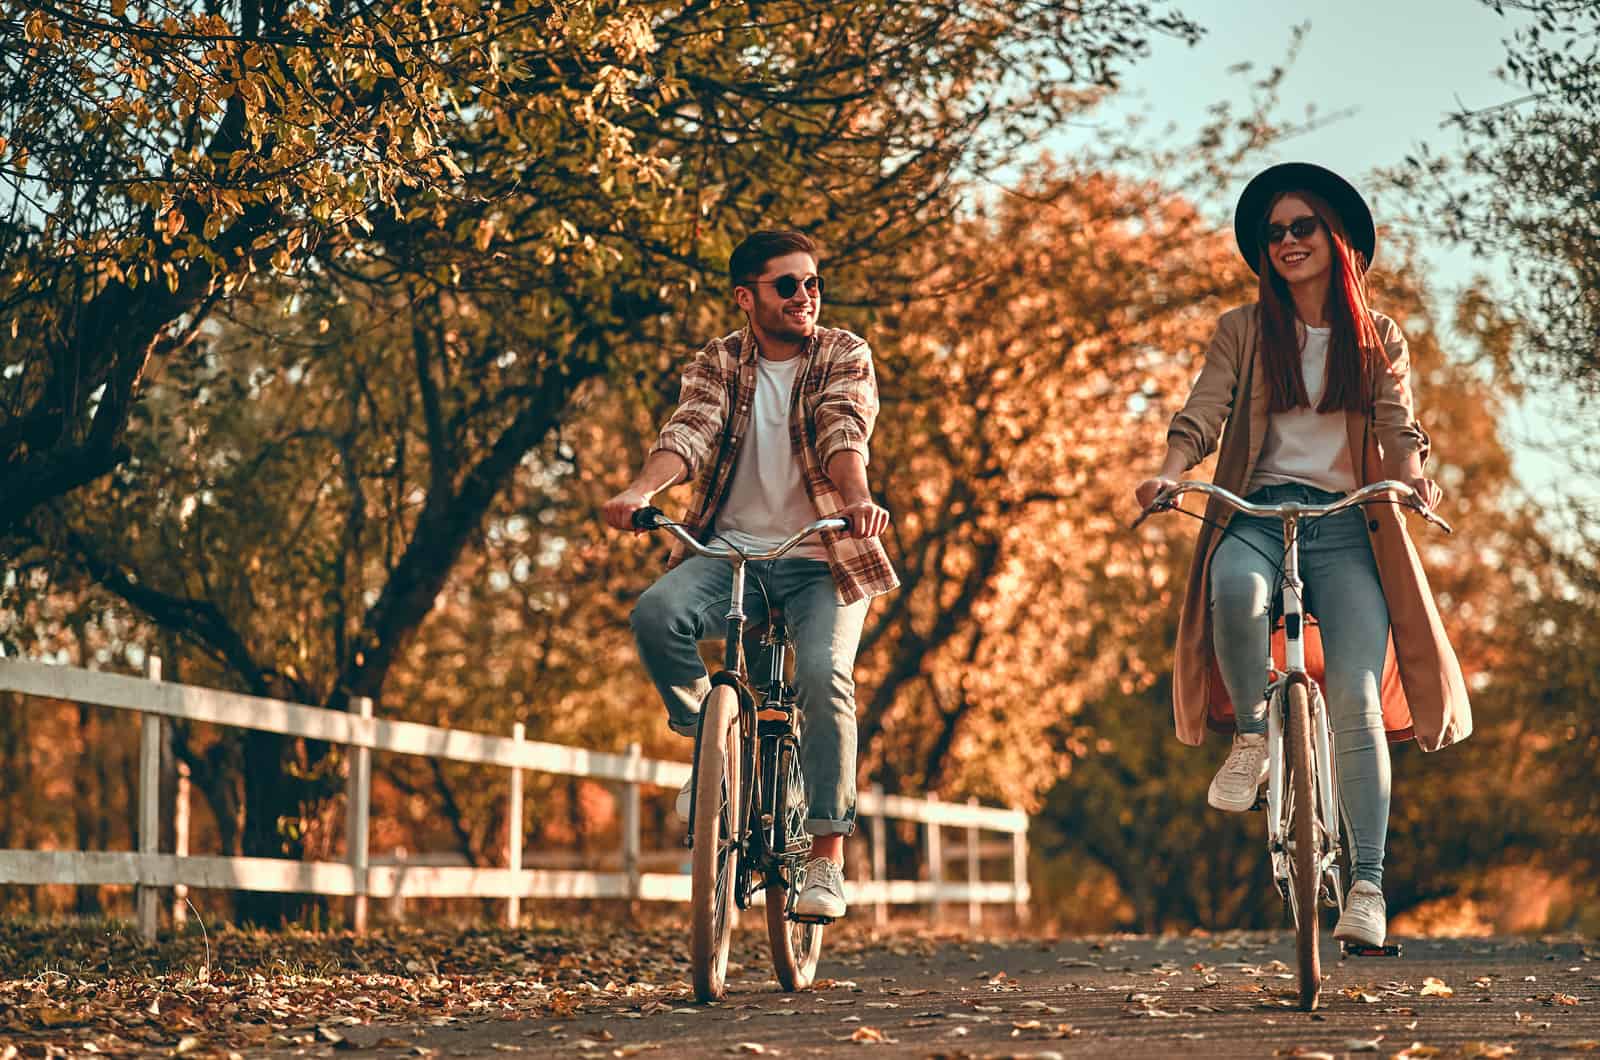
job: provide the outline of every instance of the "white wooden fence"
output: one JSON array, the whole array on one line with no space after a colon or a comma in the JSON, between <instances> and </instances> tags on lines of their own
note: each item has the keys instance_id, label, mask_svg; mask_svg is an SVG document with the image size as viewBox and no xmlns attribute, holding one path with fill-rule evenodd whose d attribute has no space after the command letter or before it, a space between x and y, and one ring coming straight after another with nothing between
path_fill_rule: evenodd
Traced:
<instances>
[{"instance_id":1,"label":"white wooden fence","mask_svg":"<svg viewBox=\"0 0 1600 1060\"><path fill-rule=\"evenodd\" d=\"M142 715L139 781L138 851L0 850L0 884L104 884L137 886L140 931L153 940L158 926L157 888L206 888L348 896L354 930L366 930L368 898L504 898L507 924L518 923L521 900L607 898L652 901L687 901L691 890L687 874L640 871L640 785L678 788L691 773L686 763L643 758L636 743L623 755L526 740L519 722L510 738L374 717L370 699L358 699L347 713L160 680L160 659L151 659L147 678L0 658L0 691L133 711ZM347 783L347 861L307 862L267 858L188 855L187 792L180 789L175 814L176 851L157 851L162 809L159 798L165 717L322 740L350 747ZM871 879L847 881L847 899L885 921L889 904L927 904L937 920L948 903L966 903L970 925L979 924L982 903L1010 904L1020 921L1027 914L1027 815L1021 811L885 794L876 784L859 793L858 812L871 838ZM401 859L372 860L369 855L371 756L374 749L509 768L507 864L502 868L420 864ZM621 872L524 867L521 778L524 769L608 781L620 786L623 848ZM923 826L923 880L886 879L886 818L917 821ZM1010 880L982 881L979 860L993 848L980 842L980 831L1002 832L1010 841ZM948 859L965 856L964 880L946 879ZM959 829L965 841L947 855L943 840L947 828Z\"/></svg>"}]
</instances>

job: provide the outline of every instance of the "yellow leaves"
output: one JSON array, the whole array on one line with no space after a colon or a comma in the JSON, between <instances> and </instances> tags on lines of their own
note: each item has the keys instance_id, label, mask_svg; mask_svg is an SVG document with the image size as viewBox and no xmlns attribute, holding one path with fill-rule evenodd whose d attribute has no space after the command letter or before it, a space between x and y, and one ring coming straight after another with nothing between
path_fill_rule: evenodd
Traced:
<instances>
[{"instance_id":1,"label":"yellow leaves","mask_svg":"<svg viewBox=\"0 0 1600 1060\"><path fill-rule=\"evenodd\" d=\"M474 231L473 243L478 252L486 252L494 237L496 227L493 218L484 218L479 220Z\"/></svg>"},{"instance_id":2,"label":"yellow leaves","mask_svg":"<svg viewBox=\"0 0 1600 1060\"><path fill-rule=\"evenodd\" d=\"M1430 976L1425 978L1418 996L1425 997L1440 997L1447 998L1453 996L1454 990L1437 977Z\"/></svg>"},{"instance_id":3,"label":"yellow leaves","mask_svg":"<svg viewBox=\"0 0 1600 1060\"><path fill-rule=\"evenodd\" d=\"M56 23L49 21L41 10L36 9L29 14L24 24L24 31L26 39L34 43L59 43L63 38L61 30Z\"/></svg>"}]
</instances>

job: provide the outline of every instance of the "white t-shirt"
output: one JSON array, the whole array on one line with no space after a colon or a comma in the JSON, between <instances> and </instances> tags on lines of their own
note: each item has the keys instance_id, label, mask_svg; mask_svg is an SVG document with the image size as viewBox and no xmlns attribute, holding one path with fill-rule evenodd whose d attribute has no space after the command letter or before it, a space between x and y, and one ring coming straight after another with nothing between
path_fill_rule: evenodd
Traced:
<instances>
[{"instance_id":1,"label":"white t-shirt","mask_svg":"<svg viewBox=\"0 0 1600 1060\"><path fill-rule=\"evenodd\" d=\"M747 433L741 445L729 491L714 523L717 533L745 552L761 552L773 549L819 516L805 488L801 462L793 450L789 422L791 398L803 356L775 362L758 356L754 399ZM783 557L827 561L826 547L814 536Z\"/></svg>"},{"instance_id":2,"label":"white t-shirt","mask_svg":"<svg viewBox=\"0 0 1600 1060\"><path fill-rule=\"evenodd\" d=\"M1349 444L1345 412L1317 413L1316 407L1327 389L1327 360L1331 329L1305 327L1306 336L1302 350L1302 370L1310 406L1270 414L1263 447L1246 492L1251 492L1261 487L1286 483L1303 484L1333 492L1346 493L1358 488Z\"/></svg>"}]
</instances>

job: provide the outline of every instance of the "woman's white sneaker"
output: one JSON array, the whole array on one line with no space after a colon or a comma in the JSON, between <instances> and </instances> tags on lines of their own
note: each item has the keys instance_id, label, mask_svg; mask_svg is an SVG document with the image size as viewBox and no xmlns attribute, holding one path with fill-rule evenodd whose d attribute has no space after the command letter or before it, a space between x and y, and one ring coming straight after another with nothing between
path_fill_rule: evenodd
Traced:
<instances>
[{"instance_id":1,"label":"woman's white sneaker","mask_svg":"<svg viewBox=\"0 0 1600 1060\"><path fill-rule=\"evenodd\" d=\"M1266 780L1268 769L1265 734L1236 733L1231 751L1211 783L1208 793L1208 804L1217 809L1232 812L1248 811L1254 804L1260 787Z\"/></svg>"},{"instance_id":2,"label":"woman's white sneaker","mask_svg":"<svg viewBox=\"0 0 1600 1060\"><path fill-rule=\"evenodd\" d=\"M1379 887L1363 879L1354 883L1347 893L1343 911L1333 933L1337 940L1373 947L1383 946L1386 940L1386 902Z\"/></svg>"}]
</instances>

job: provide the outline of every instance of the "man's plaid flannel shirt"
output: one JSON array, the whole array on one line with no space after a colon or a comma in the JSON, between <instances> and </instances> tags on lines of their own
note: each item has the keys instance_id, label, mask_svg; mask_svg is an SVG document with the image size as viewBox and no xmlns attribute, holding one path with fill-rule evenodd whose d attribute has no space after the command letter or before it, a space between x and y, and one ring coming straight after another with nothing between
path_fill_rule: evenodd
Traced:
<instances>
[{"instance_id":1,"label":"man's plaid flannel shirt","mask_svg":"<svg viewBox=\"0 0 1600 1060\"><path fill-rule=\"evenodd\" d=\"M709 343L685 370L678 407L663 428L653 449L674 452L686 462L694 488L683 523L702 541L730 487L740 445L749 428L756 385L757 344L747 328ZM858 451L865 461L879 404L870 348L865 340L845 330L819 327L806 345L791 402L789 422L792 446L801 463L803 482L820 519L833 516L845 506L844 499L825 472L831 457L844 450ZM822 536L840 600L848 604L894 590L900 583L880 541L825 531ZM680 543L674 546L669 567L683 561L688 550Z\"/></svg>"}]
</instances>

